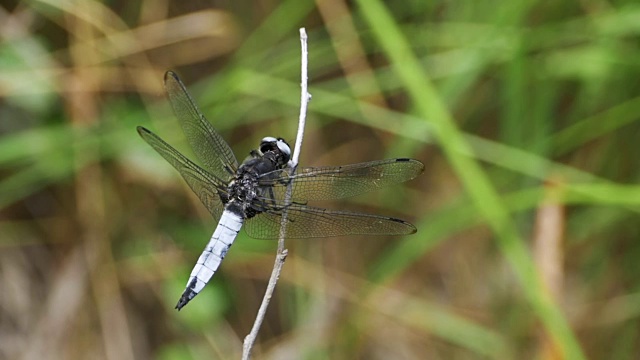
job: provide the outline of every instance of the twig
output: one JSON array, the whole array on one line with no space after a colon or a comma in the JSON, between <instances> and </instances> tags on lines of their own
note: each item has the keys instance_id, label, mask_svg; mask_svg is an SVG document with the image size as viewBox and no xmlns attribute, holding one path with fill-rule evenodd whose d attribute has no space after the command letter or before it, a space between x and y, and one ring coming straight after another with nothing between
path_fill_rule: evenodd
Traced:
<instances>
[{"instance_id":1,"label":"twig","mask_svg":"<svg viewBox=\"0 0 640 360\"><path fill-rule=\"evenodd\" d=\"M270 279L251 331L244 339L242 359L246 360L250 359L252 350L260 328L263 321L269 304L277 283L288 252L284 245L286 234L287 216L287 208L291 201L292 186L290 181L287 188L284 200L285 205L283 211L279 237L277 254ZM298 131L292 157L289 163L291 177L293 176L297 168L300 150L304 134L304 129L306 118L307 105L311 97L307 89L307 66L308 59L307 42L307 35L305 29L301 27L300 31L301 51L301 105L300 109Z\"/></svg>"}]
</instances>

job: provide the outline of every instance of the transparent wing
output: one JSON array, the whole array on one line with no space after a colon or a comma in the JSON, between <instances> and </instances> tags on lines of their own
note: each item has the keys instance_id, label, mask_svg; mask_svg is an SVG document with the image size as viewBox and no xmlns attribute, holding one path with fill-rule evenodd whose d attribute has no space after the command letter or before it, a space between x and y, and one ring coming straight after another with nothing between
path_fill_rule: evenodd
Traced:
<instances>
[{"instance_id":1,"label":"transparent wing","mask_svg":"<svg viewBox=\"0 0 640 360\"><path fill-rule=\"evenodd\" d=\"M203 164L206 169L217 177L224 180L229 179L238 167L238 163L230 147L226 142L206 119L199 110L183 84L175 73L169 71L164 75L165 87L175 114L179 121L188 141L197 157Z\"/></svg>"},{"instance_id":2,"label":"transparent wing","mask_svg":"<svg viewBox=\"0 0 640 360\"><path fill-rule=\"evenodd\" d=\"M199 198L217 222L219 221L223 208L221 201L220 194L224 193L225 186L223 182L195 164L179 152L156 135L144 127L138 126L137 130L140 136L150 145L179 172L192 190Z\"/></svg>"},{"instance_id":3,"label":"transparent wing","mask_svg":"<svg viewBox=\"0 0 640 360\"><path fill-rule=\"evenodd\" d=\"M400 235L416 233L416 229L412 224L395 218L351 212L330 210L295 204L291 204L287 211L287 238L301 238L328 237L350 235ZM271 209L245 221L245 229L249 236L259 239L278 239L281 223L282 211Z\"/></svg>"},{"instance_id":4,"label":"transparent wing","mask_svg":"<svg viewBox=\"0 0 640 360\"><path fill-rule=\"evenodd\" d=\"M300 168L292 178L285 170L276 180L261 180L259 185L273 188L273 195L276 200L283 201L288 179L293 180L292 199L297 202L305 202L309 200L323 200L344 198L354 196L390 185L407 181L417 177L424 169L424 165L418 160L403 158L398 158L331 167L320 167Z\"/></svg>"}]
</instances>

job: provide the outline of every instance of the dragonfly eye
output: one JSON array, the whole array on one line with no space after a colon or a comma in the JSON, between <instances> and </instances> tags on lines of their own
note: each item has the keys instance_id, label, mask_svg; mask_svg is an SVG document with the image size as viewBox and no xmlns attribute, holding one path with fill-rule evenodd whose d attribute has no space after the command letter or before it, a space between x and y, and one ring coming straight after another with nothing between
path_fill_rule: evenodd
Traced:
<instances>
[{"instance_id":1,"label":"dragonfly eye","mask_svg":"<svg viewBox=\"0 0 640 360\"><path fill-rule=\"evenodd\" d=\"M290 160L291 156L291 150L289 144L282 138L278 138L277 141L277 145L279 150L280 150L284 157L284 163L286 163Z\"/></svg>"},{"instance_id":2,"label":"dragonfly eye","mask_svg":"<svg viewBox=\"0 0 640 360\"><path fill-rule=\"evenodd\" d=\"M263 146L270 143L274 143L278 141L278 139L274 137L264 137L261 141L260 147L262 148L262 146Z\"/></svg>"},{"instance_id":3,"label":"dragonfly eye","mask_svg":"<svg viewBox=\"0 0 640 360\"><path fill-rule=\"evenodd\" d=\"M282 138L266 137L262 139L259 149L262 154L263 154L269 151L274 151L278 150L282 157L282 164L286 164L290 160L291 154L291 150L289 144Z\"/></svg>"}]
</instances>

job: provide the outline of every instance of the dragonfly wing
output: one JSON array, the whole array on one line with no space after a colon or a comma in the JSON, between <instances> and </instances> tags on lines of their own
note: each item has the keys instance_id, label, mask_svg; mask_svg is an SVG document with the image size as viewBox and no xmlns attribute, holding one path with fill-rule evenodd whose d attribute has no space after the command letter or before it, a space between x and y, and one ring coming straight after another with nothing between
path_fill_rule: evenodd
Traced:
<instances>
[{"instance_id":1,"label":"dragonfly wing","mask_svg":"<svg viewBox=\"0 0 640 360\"><path fill-rule=\"evenodd\" d=\"M210 174L206 170L202 169L156 135L144 127L138 126L137 130L140 136L150 145L167 161L179 172L192 190L199 198L212 215L216 222L219 221L223 208L220 195L224 192L224 184L221 180Z\"/></svg>"},{"instance_id":2,"label":"dragonfly wing","mask_svg":"<svg viewBox=\"0 0 640 360\"><path fill-rule=\"evenodd\" d=\"M225 179L232 175L238 167L238 163L231 149L227 143L218 133L202 114L187 91L184 85L175 73L168 71L165 75L165 87L175 114L179 121L188 141L196 155L207 170L221 179Z\"/></svg>"},{"instance_id":3,"label":"dragonfly wing","mask_svg":"<svg viewBox=\"0 0 640 360\"><path fill-rule=\"evenodd\" d=\"M324 209L297 204L291 204L287 211L287 238L303 238L328 237L350 235L402 235L416 233L416 228L412 224L396 218L359 213ZM249 236L259 239L278 239L281 223L282 211L270 209L247 220L245 228Z\"/></svg>"},{"instance_id":4,"label":"dragonfly wing","mask_svg":"<svg viewBox=\"0 0 640 360\"><path fill-rule=\"evenodd\" d=\"M345 198L354 196L394 184L404 182L414 178L424 171L424 165L418 160L403 158L398 158L331 167L319 167L299 168L294 176L289 176L287 172L283 170L280 177L275 180L267 180L259 182L263 186L272 186L275 200L283 201L286 188L288 180L292 180L292 200L298 202L305 202L309 200L325 200Z\"/></svg>"}]
</instances>

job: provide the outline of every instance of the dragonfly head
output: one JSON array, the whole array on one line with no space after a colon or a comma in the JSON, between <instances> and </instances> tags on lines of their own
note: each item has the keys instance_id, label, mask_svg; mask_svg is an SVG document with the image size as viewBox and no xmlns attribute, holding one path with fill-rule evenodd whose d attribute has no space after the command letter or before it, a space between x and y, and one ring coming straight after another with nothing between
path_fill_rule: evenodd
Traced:
<instances>
[{"instance_id":1,"label":"dragonfly head","mask_svg":"<svg viewBox=\"0 0 640 360\"><path fill-rule=\"evenodd\" d=\"M278 160L278 164L282 166L286 165L289 161L291 157L291 151L290 147L286 141L282 138L268 137L264 137L261 142L259 148L260 153L263 155L269 152L275 153Z\"/></svg>"}]
</instances>

